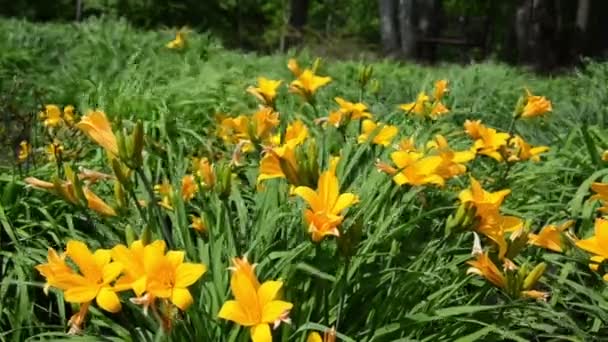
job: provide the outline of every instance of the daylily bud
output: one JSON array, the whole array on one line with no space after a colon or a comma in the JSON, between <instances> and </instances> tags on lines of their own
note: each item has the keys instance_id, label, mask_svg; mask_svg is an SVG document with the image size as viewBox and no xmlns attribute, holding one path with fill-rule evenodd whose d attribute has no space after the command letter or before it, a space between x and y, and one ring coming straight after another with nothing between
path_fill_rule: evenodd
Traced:
<instances>
[{"instance_id":1,"label":"daylily bud","mask_svg":"<svg viewBox=\"0 0 608 342\"><path fill-rule=\"evenodd\" d=\"M322 61L322 59L320 58L316 58L314 62L313 61L312 70L313 73L317 73L317 71L321 65Z\"/></svg>"},{"instance_id":2,"label":"daylily bud","mask_svg":"<svg viewBox=\"0 0 608 342\"><path fill-rule=\"evenodd\" d=\"M151 233L150 229L148 225L145 225L143 229L139 239L143 242L142 243L144 246L150 243L151 239Z\"/></svg>"},{"instance_id":3,"label":"daylily bud","mask_svg":"<svg viewBox=\"0 0 608 342\"><path fill-rule=\"evenodd\" d=\"M217 181L216 186L216 190L220 197L225 197L229 196L230 192L231 192L232 172L229 164L223 163L218 163L217 166L216 173Z\"/></svg>"},{"instance_id":4,"label":"daylily bud","mask_svg":"<svg viewBox=\"0 0 608 342\"><path fill-rule=\"evenodd\" d=\"M87 201L86 197L82 188L82 184L77 175L68 164L64 164L64 171L66 178L70 184L73 188L73 192L76 197L77 201L82 205L86 205ZM62 188L62 193L65 193L63 185Z\"/></svg>"},{"instance_id":5,"label":"daylily bud","mask_svg":"<svg viewBox=\"0 0 608 342\"><path fill-rule=\"evenodd\" d=\"M115 159L112 159L112 168L117 179L127 190L131 187L131 182L128 176L124 171L123 173L123 169L119 161Z\"/></svg>"},{"instance_id":6,"label":"daylily bud","mask_svg":"<svg viewBox=\"0 0 608 342\"><path fill-rule=\"evenodd\" d=\"M359 67L358 81L361 88L365 88L367 84L371 78L373 73L373 68L371 65L367 65L363 66L363 65Z\"/></svg>"},{"instance_id":7,"label":"daylily bud","mask_svg":"<svg viewBox=\"0 0 608 342\"><path fill-rule=\"evenodd\" d=\"M518 118L522 115L525 101L525 97L521 96L518 100L515 107L513 114L514 118Z\"/></svg>"},{"instance_id":8,"label":"daylily bud","mask_svg":"<svg viewBox=\"0 0 608 342\"><path fill-rule=\"evenodd\" d=\"M370 83L370 91L373 95L377 96L379 94L381 85L380 86L380 82L376 79L372 79Z\"/></svg>"},{"instance_id":9,"label":"daylily bud","mask_svg":"<svg viewBox=\"0 0 608 342\"><path fill-rule=\"evenodd\" d=\"M131 161L134 167L140 167L143 163L143 159L142 155L144 144L144 129L142 121L138 120L136 124L135 128L132 134L133 144L133 149L131 157Z\"/></svg>"},{"instance_id":10,"label":"daylily bud","mask_svg":"<svg viewBox=\"0 0 608 342\"><path fill-rule=\"evenodd\" d=\"M125 228L125 239L128 246L129 246L133 243L132 242L136 240L135 232L130 224L127 224Z\"/></svg>"},{"instance_id":11,"label":"daylily bud","mask_svg":"<svg viewBox=\"0 0 608 342\"><path fill-rule=\"evenodd\" d=\"M525 290L529 290L534 287L540 278L541 278L545 271L546 267L546 263L542 262L543 263L538 264L527 276L524 281L523 285L523 289Z\"/></svg>"},{"instance_id":12,"label":"daylily bud","mask_svg":"<svg viewBox=\"0 0 608 342\"><path fill-rule=\"evenodd\" d=\"M129 159L129 154L127 148L127 143L124 135L122 131L118 131L115 135L116 135L117 147L118 145L119 158L124 161L128 161Z\"/></svg>"},{"instance_id":13,"label":"daylily bud","mask_svg":"<svg viewBox=\"0 0 608 342\"><path fill-rule=\"evenodd\" d=\"M114 183L114 197L117 204L117 207L122 209L127 207L127 199L126 194L123 187L120 182L116 181Z\"/></svg>"}]
</instances>

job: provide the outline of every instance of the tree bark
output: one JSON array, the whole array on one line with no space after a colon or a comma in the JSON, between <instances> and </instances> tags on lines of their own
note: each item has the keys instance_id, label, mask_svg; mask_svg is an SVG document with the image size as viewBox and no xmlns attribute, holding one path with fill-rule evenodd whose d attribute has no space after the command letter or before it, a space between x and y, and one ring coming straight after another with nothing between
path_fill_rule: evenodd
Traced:
<instances>
[{"instance_id":1,"label":"tree bark","mask_svg":"<svg viewBox=\"0 0 608 342\"><path fill-rule=\"evenodd\" d=\"M414 21L415 15L415 0L398 0L399 6L398 16L399 20L399 24L401 52L405 58L412 58L416 57L416 29Z\"/></svg>"},{"instance_id":2,"label":"tree bark","mask_svg":"<svg viewBox=\"0 0 608 342\"><path fill-rule=\"evenodd\" d=\"M383 48L386 53L393 53L399 49L399 44L396 23L396 16L397 0L378 0L380 20L380 28L382 44Z\"/></svg>"}]
</instances>

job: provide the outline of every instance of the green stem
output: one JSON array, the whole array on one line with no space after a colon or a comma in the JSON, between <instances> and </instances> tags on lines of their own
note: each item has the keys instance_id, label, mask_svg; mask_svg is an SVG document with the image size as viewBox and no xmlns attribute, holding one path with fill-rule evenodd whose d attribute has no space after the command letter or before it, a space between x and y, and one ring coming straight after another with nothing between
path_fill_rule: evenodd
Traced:
<instances>
[{"instance_id":1,"label":"green stem","mask_svg":"<svg viewBox=\"0 0 608 342\"><path fill-rule=\"evenodd\" d=\"M340 289L341 293L340 294L340 300L338 310L337 320L336 325L336 329L339 329L342 314L344 309L346 293L346 288L347 290L349 282L348 280L349 274L350 258L347 257L346 260L344 267L344 274L341 282Z\"/></svg>"},{"instance_id":2,"label":"green stem","mask_svg":"<svg viewBox=\"0 0 608 342\"><path fill-rule=\"evenodd\" d=\"M138 175L143 183L149 198L149 203L159 222L162 229L162 234L165 241L166 241L169 248L172 249L174 245L170 230L165 220L162 218L160 209L158 205L155 200L153 189L150 182L146 176L142 168L137 167L135 170Z\"/></svg>"}]
</instances>

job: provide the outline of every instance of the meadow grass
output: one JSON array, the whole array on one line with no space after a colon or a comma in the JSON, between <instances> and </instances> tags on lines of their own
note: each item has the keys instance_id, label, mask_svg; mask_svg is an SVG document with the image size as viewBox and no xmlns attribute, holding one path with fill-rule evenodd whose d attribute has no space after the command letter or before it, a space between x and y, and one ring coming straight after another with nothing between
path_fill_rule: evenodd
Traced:
<instances>
[{"instance_id":1,"label":"meadow grass","mask_svg":"<svg viewBox=\"0 0 608 342\"><path fill-rule=\"evenodd\" d=\"M122 312L113 315L92 307L82 340L140 340L247 341L249 331L216 317L223 302L230 298L230 258L244 255L259 264L256 270L261 280L284 279L284 298L294 304L291 325L282 325L274 334L276 340L304 341L308 331L337 326L340 340L351 341L599 340L608 333L608 306L605 282L588 268L587 254L572 247L564 254L532 250L518 261L545 261L549 266L540 284L551 295L546 302L510 298L480 278L465 274L473 242L472 233L445 234L445 219L456 210L458 192L468 186L468 177L460 176L443 187L400 187L374 167L376 159L389 161L390 149L356 142L356 127L349 127L346 140L337 142L313 121L335 109L334 96L366 102L377 119L400 127L399 137L414 135L422 143L441 133L460 150L471 145L462 128L465 119L481 119L485 124L507 131L516 102L526 87L551 99L554 111L547 118L516 122L515 130L533 144L550 146L541 163L516 163L502 180L503 166L486 160L469 163L468 170L475 178L490 180L492 190L511 189L502 211L528 220L534 232L546 224L576 219L574 231L580 238L592 235L596 204L587 201L591 183L608 175L600 155L608 146L606 123L608 65L589 62L579 69L556 77L541 77L501 64L419 66L391 61L373 61L373 77L379 84L378 90L361 93L356 83L362 61L324 61L317 73L331 76L334 81L317 93L315 110L282 87L276 105L281 115L281 128L296 118L306 122L317 142L322 171L326 169L330 155L342 155L338 172L342 190L356 193L362 201L350 209L342 227L343 237L312 244L302 220L303 202L291 196L285 180L268 180L260 190L256 183L259 157L251 157L235 171L227 193L201 192L189 204L176 197L172 210L163 213L176 249L186 250L187 260L206 264L210 270L190 289L196 301L187 311L177 317L170 332L161 330L155 319L124 299ZM262 76L289 82L292 78L286 63L295 53L262 56L225 50L210 36L190 33L186 50L177 52L163 47L174 36L174 30L139 31L122 21L93 20L78 24L35 24L14 20L0 20L0 108L5 118L12 114L24 123L5 122L4 135L31 140L36 151L45 145L36 116L44 103L73 104L81 114L88 109L102 108L115 122L143 120L148 139L143 171L156 184L167 178L176 188L189 167L191 155L218 155L217 160L229 160L231 151L215 135L217 112L236 116L254 112L258 102L244 90ZM125 241L125 228L140 234L148 222L131 207L116 218L104 218L72 206L53 195L25 187L22 179L29 174L45 179L56 172L54 163L44 163L44 156L16 168L9 156L1 158L0 189L3 196L0 208L0 340L64 339L67 322L75 310L58 292L42 293L43 279L33 267L45 261L48 246L61 250L70 238L84 241L93 248L109 248ZM408 118L396 105L414 100L420 90L431 91L434 80L448 79L450 91L445 101L452 112L434 123ZM75 142L83 156L73 164L112 173L101 150ZM208 234L193 232L188 214L204 215L208 223ZM296 55L302 65L310 65L315 58L304 52ZM101 186L96 191L112 199L112 186ZM137 183L137 196L145 196L144 185ZM154 238L163 238L157 229Z\"/></svg>"}]
</instances>

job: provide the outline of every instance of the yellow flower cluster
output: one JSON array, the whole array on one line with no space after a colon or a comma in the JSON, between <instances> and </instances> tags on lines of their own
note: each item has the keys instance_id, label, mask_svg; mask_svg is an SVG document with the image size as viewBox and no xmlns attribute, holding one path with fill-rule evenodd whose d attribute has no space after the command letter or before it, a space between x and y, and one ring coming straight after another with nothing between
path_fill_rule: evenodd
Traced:
<instances>
[{"instance_id":1,"label":"yellow flower cluster","mask_svg":"<svg viewBox=\"0 0 608 342\"><path fill-rule=\"evenodd\" d=\"M147 244L140 240L133 242L130 246L118 245L110 249L98 249L93 252L81 241L69 240L65 252L59 253L49 247L47 263L35 267L46 279L45 289L52 287L62 291L67 302L81 304L81 311L70 319L72 332L79 331L90 304L94 299L99 307L109 312L115 313L121 310L121 303L117 293L131 290L135 295L133 302L143 305L146 311L150 307L156 312L155 301L170 302L182 310L186 310L193 302L193 298L187 288L193 284L206 272L206 265L184 262L185 251L169 251L165 253L165 242L160 240ZM76 270L72 265L78 266Z\"/></svg>"},{"instance_id":2,"label":"yellow flower cluster","mask_svg":"<svg viewBox=\"0 0 608 342\"><path fill-rule=\"evenodd\" d=\"M448 86L448 80L439 80L435 82L435 86L432 98L427 95L424 91L419 93L415 101L401 105L398 107L408 114L412 114L419 117L425 117L433 119L436 119L450 112L449 110L442 102L444 95L449 91Z\"/></svg>"}]
</instances>

